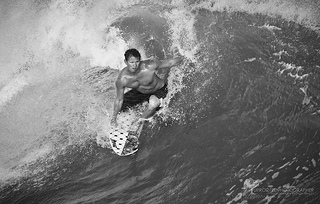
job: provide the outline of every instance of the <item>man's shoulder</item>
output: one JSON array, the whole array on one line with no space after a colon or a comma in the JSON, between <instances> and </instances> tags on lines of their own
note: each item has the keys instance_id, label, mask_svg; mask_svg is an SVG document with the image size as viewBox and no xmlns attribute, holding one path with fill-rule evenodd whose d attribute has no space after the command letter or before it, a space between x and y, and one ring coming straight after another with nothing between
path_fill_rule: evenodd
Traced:
<instances>
[{"instance_id":1,"label":"man's shoulder","mask_svg":"<svg viewBox=\"0 0 320 204\"><path fill-rule=\"evenodd\" d=\"M158 61L160 60L157 59L147 59L149 60L145 60L140 62L142 67L147 68L145 69L152 70L157 69L159 65Z\"/></svg>"},{"instance_id":2,"label":"man's shoulder","mask_svg":"<svg viewBox=\"0 0 320 204\"><path fill-rule=\"evenodd\" d=\"M125 67L121 70L120 71L118 76L123 76L125 74L127 67Z\"/></svg>"},{"instance_id":3,"label":"man's shoulder","mask_svg":"<svg viewBox=\"0 0 320 204\"><path fill-rule=\"evenodd\" d=\"M140 61L140 66L143 66L144 67L150 63L150 60L142 60L144 61Z\"/></svg>"},{"instance_id":4,"label":"man's shoulder","mask_svg":"<svg viewBox=\"0 0 320 204\"><path fill-rule=\"evenodd\" d=\"M125 85L127 81L127 76L126 78L127 74L125 69L127 68L125 68L121 70L119 74L116 82L122 85Z\"/></svg>"}]
</instances>

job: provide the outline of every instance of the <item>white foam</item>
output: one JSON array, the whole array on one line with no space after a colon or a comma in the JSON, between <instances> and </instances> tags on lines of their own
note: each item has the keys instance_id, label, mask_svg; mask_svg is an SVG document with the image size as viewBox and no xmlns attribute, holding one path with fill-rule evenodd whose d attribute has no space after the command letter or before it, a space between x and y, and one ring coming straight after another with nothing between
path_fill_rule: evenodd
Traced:
<instances>
[{"instance_id":1,"label":"white foam","mask_svg":"<svg viewBox=\"0 0 320 204\"><path fill-rule=\"evenodd\" d=\"M165 15L169 22L170 26L171 35L172 43L172 48L178 48L179 52L184 56L193 62L196 62L195 54L197 53L199 49L199 45L197 39L195 29L194 31L195 16L191 11L183 7L181 8L174 9L169 12L166 12Z\"/></svg>"},{"instance_id":2,"label":"white foam","mask_svg":"<svg viewBox=\"0 0 320 204\"><path fill-rule=\"evenodd\" d=\"M23 87L27 85L28 83L27 79L26 78L22 76L18 76L12 80L0 90L0 112L2 108L2 107L6 105L17 93L23 89Z\"/></svg>"},{"instance_id":3,"label":"white foam","mask_svg":"<svg viewBox=\"0 0 320 204\"><path fill-rule=\"evenodd\" d=\"M280 30L282 29L276 26L274 26L267 24L262 25L264 26L259 26L259 28L265 28L271 31L276 30Z\"/></svg>"},{"instance_id":4,"label":"white foam","mask_svg":"<svg viewBox=\"0 0 320 204\"><path fill-rule=\"evenodd\" d=\"M298 3L295 1L285 1L281 0L259 1L235 0L217 0L213 2L209 1L204 1L196 6L195 7L208 9L212 11L223 11L227 10L233 12L241 11L253 14L259 13L273 17L278 17L280 16L284 19L298 23L311 28L315 30L320 31L318 20L320 16L318 9L320 4L316 1L302 1ZM272 27L272 29L277 29L276 27Z\"/></svg>"}]
</instances>

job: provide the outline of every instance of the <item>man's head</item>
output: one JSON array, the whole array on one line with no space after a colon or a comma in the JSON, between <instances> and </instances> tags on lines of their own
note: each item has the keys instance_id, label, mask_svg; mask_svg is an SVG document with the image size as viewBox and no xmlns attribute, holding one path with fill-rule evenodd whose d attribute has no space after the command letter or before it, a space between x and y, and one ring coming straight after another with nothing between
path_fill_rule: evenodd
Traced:
<instances>
[{"instance_id":1,"label":"man's head","mask_svg":"<svg viewBox=\"0 0 320 204\"><path fill-rule=\"evenodd\" d=\"M125 55L125 60L128 61L130 57L133 57L138 58L139 62L141 60L141 56L138 50L137 50L133 48L134 49L129 49L125 52L124 57Z\"/></svg>"},{"instance_id":2,"label":"man's head","mask_svg":"<svg viewBox=\"0 0 320 204\"><path fill-rule=\"evenodd\" d=\"M126 51L124 55L125 57L124 63L125 62L127 66L129 71L132 73L135 73L137 69L138 70L141 58L141 56L138 50L134 49L130 49Z\"/></svg>"}]
</instances>

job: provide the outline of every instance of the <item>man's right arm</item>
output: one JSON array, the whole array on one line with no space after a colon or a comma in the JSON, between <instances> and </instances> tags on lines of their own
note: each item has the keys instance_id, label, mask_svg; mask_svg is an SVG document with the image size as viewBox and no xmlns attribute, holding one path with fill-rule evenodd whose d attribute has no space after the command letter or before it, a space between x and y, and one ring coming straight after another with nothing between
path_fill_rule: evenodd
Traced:
<instances>
[{"instance_id":1,"label":"man's right arm","mask_svg":"<svg viewBox=\"0 0 320 204\"><path fill-rule=\"evenodd\" d=\"M114 102L114 108L112 117L111 122L112 125L117 125L117 116L119 113L123 104L124 88L123 83L122 85L121 79L118 79L116 82L116 89L117 95Z\"/></svg>"}]
</instances>

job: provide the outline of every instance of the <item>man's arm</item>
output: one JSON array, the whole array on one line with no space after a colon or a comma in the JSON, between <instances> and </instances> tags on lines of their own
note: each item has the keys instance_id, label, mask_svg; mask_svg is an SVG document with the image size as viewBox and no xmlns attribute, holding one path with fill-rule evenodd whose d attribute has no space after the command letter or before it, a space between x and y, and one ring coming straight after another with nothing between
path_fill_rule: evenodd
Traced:
<instances>
[{"instance_id":1,"label":"man's arm","mask_svg":"<svg viewBox=\"0 0 320 204\"><path fill-rule=\"evenodd\" d=\"M117 94L116 98L114 102L114 108L112 117L111 122L112 125L117 125L117 116L119 113L123 104L124 89L123 82L122 84L120 77L116 82L116 86Z\"/></svg>"},{"instance_id":2,"label":"man's arm","mask_svg":"<svg viewBox=\"0 0 320 204\"><path fill-rule=\"evenodd\" d=\"M169 59L164 60L160 60L161 62L160 66L157 68L169 68L175 66L179 64L183 61L183 57L179 56L180 57L177 57Z\"/></svg>"},{"instance_id":3,"label":"man's arm","mask_svg":"<svg viewBox=\"0 0 320 204\"><path fill-rule=\"evenodd\" d=\"M180 56L178 57L176 57L168 59L163 60L153 59L153 60L149 62L148 67L150 69L154 69L169 68L177 65L182 62L184 58Z\"/></svg>"}]
</instances>

